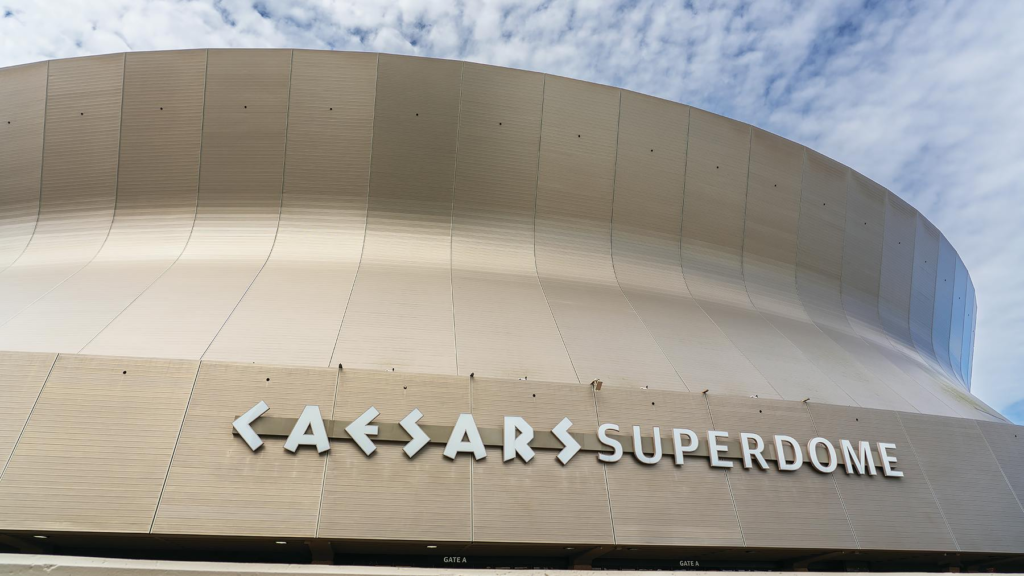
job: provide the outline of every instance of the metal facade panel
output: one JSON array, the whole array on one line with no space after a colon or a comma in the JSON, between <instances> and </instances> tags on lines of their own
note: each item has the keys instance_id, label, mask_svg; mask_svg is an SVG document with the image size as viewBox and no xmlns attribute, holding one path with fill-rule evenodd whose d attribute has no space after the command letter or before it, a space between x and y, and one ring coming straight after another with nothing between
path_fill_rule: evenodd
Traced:
<instances>
[{"instance_id":1,"label":"metal facade panel","mask_svg":"<svg viewBox=\"0 0 1024 576\"><path fill-rule=\"evenodd\" d=\"M1024 426L1015 425L1001 422L977 422L979 427L988 445L991 449L1007 481L1015 495L1019 504L1024 503Z\"/></svg>"},{"instance_id":2,"label":"metal facade panel","mask_svg":"<svg viewBox=\"0 0 1024 576\"><path fill-rule=\"evenodd\" d=\"M961 551L1019 552L1024 541L1024 512L1010 488L977 423L966 419L900 413L900 418L909 439Z\"/></svg>"},{"instance_id":3,"label":"metal facade panel","mask_svg":"<svg viewBox=\"0 0 1024 576\"><path fill-rule=\"evenodd\" d=\"M805 393L800 399L810 397L818 401L830 401L840 404L855 404L884 407L886 386L861 368L851 355L823 332L811 319L804 308L797 292L796 273L798 227L804 148L780 137L754 129L751 142L751 155L745 219L743 266L744 281L751 301L766 320L800 350L827 378L811 386L800 386Z\"/></svg>"},{"instance_id":4,"label":"metal facade panel","mask_svg":"<svg viewBox=\"0 0 1024 576\"><path fill-rule=\"evenodd\" d=\"M0 404L0 479L5 468L33 408L50 370L56 358L56 354L44 354L0 352L0 395L4 399Z\"/></svg>"},{"instance_id":5,"label":"metal facade panel","mask_svg":"<svg viewBox=\"0 0 1024 576\"><path fill-rule=\"evenodd\" d=\"M0 69L0 270L4 269L21 256L33 234L39 212L40 186L48 62Z\"/></svg>"},{"instance_id":6,"label":"metal facade panel","mask_svg":"<svg viewBox=\"0 0 1024 576\"><path fill-rule=\"evenodd\" d=\"M966 268L959 255L955 255L955 268L951 318L949 341L949 354L953 375L958 381L963 382L961 361L963 338L967 300L967 285L968 277Z\"/></svg>"},{"instance_id":7,"label":"metal facade panel","mask_svg":"<svg viewBox=\"0 0 1024 576\"><path fill-rule=\"evenodd\" d=\"M680 466L674 465L672 444L662 445L663 459L655 465L644 465L628 454L618 463L606 467L616 544L694 546L741 546L743 542L726 471L709 467L705 458L692 458ZM641 426L642 436L653 436L653 427L658 426L661 438L670 437L674 427L685 426L695 431L713 430L707 403L702 395L652 390L640 391L609 389L596 393L597 407L601 422L617 423L620 427L620 434L631 436L632 425Z\"/></svg>"},{"instance_id":8,"label":"metal facade panel","mask_svg":"<svg viewBox=\"0 0 1024 576\"><path fill-rule=\"evenodd\" d=\"M841 439L849 440L856 446L859 441L895 443L896 448L892 453L899 459L896 468L904 473L904 478L886 478L880 472L875 476L848 475L841 469L833 475L861 547L869 549L924 550L955 550L956 546L946 522L896 413L891 411L831 406L811 402L807 406L818 434L831 441L838 451Z\"/></svg>"},{"instance_id":9,"label":"metal facade panel","mask_svg":"<svg viewBox=\"0 0 1024 576\"><path fill-rule=\"evenodd\" d=\"M689 112L689 108L651 97L623 91L621 104L612 221L612 250L616 277L623 292L688 389L741 393L771 393L768 383L696 303L688 291L681 269L680 238Z\"/></svg>"},{"instance_id":10,"label":"metal facade panel","mask_svg":"<svg viewBox=\"0 0 1024 576\"><path fill-rule=\"evenodd\" d=\"M543 380L575 382L577 378L540 285L534 259L534 222L544 77L538 74L467 63L463 76L457 167L452 220L452 287L460 373L509 378L528 377Z\"/></svg>"},{"instance_id":11,"label":"metal facade panel","mask_svg":"<svg viewBox=\"0 0 1024 576\"><path fill-rule=\"evenodd\" d=\"M912 340L919 354L928 361L937 364L932 338L933 321L935 304L935 290L938 266L939 239L940 235L938 229L919 213L916 220L915 250L910 309L910 328Z\"/></svg>"},{"instance_id":12,"label":"metal facade panel","mask_svg":"<svg viewBox=\"0 0 1024 576\"><path fill-rule=\"evenodd\" d=\"M486 459L473 463L473 540L479 542L579 543L596 544L611 543L613 538L606 481L602 465L593 453L579 453L564 467L556 458L556 451L538 449L532 462L526 464L520 459L503 463L501 449L490 448ZM566 417L573 422L572 432L595 433L598 425L592 388L588 385L572 384L555 385L533 381L503 381L474 379L472 395L473 412L479 427L500 428L506 415L523 417L537 430L550 430Z\"/></svg>"},{"instance_id":13,"label":"metal facade panel","mask_svg":"<svg viewBox=\"0 0 1024 576\"><path fill-rule=\"evenodd\" d=\"M976 296L973 282L968 272L967 278L967 282L964 324L962 340L961 357L961 374L965 385L969 388L970 380L970 358L973 351L973 339L974 319L976 303L975 300Z\"/></svg>"},{"instance_id":14,"label":"metal facade panel","mask_svg":"<svg viewBox=\"0 0 1024 576\"><path fill-rule=\"evenodd\" d=\"M288 136L280 227L269 259L204 356L208 359L316 366L329 365L361 254L365 224L374 109L377 58L375 54L308 51L295 51L292 67L288 125Z\"/></svg>"},{"instance_id":15,"label":"metal facade panel","mask_svg":"<svg viewBox=\"0 0 1024 576\"><path fill-rule=\"evenodd\" d=\"M451 280L451 247L452 203L459 122L462 62L380 55L378 70L367 221L362 257L331 363L344 363L359 368L389 369L440 374L457 374Z\"/></svg>"},{"instance_id":16,"label":"metal facade panel","mask_svg":"<svg viewBox=\"0 0 1024 576\"><path fill-rule=\"evenodd\" d=\"M744 220L748 183L749 150L752 134L749 126L695 109L691 112L682 231L682 264L687 285L702 308L770 384L773 389L762 394L797 400L809 395L846 403L853 402L807 359L798 348L758 313L748 297L742 267L744 236Z\"/></svg>"},{"instance_id":17,"label":"metal facade panel","mask_svg":"<svg viewBox=\"0 0 1024 576\"><path fill-rule=\"evenodd\" d=\"M879 311L879 296L883 248L886 224L886 201L887 191L883 187L859 174L854 172L849 183L843 255L842 284L842 302L851 325L860 335L873 342L882 342L884 338Z\"/></svg>"},{"instance_id":18,"label":"metal facade panel","mask_svg":"<svg viewBox=\"0 0 1024 576\"><path fill-rule=\"evenodd\" d=\"M88 532L148 533L198 368L197 362L78 356L60 356L54 365L0 483L0 528L12 530L58 530Z\"/></svg>"},{"instance_id":19,"label":"metal facade panel","mask_svg":"<svg viewBox=\"0 0 1024 576\"><path fill-rule=\"evenodd\" d=\"M49 65L42 174L38 222L31 240L18 260L0 274L0 322L6 321L65 280L92 259L103 244L109 230L114 208L117 177L121 96L124 54L52 61Z\"/></svg>"},{"instance_id":20,"label":"metal facade panel","mask_svg":"<svg viewBox=\"0 0 1024 576\"><path fill-rule=\"evenodd\" d=\"M913 347L909 326L911 291L915 245L917 212L908 204L891 193L886 192L885 235L882 256L881 275L879 293L879 314L887 334L895 343L909 348Z\"/></svg>"},{"instance_id":21,"label":"metal facade panel","mask_svg":"<svg viewBox=\"0 0 1024 576\"><path fill-rule=\"evenodd\" d=\"M932 339L938 361L951 379L955 379L950 362L949 345L953 305L956 262L955 252L944 235L940 235L937 272L936 281Z\"/></svg>"},{"instance_id":22,"label":"metal facade panel","mask_svg":"<svg viewBox=\"0 0 1024 576\"><path fill-rule=\"evenodd\" d=\"M0 328L0 349L78 352L165 271L183 251L191 231L196 209L207 51L176 51L126 54L121 127L121 147L117 183L117 203L111 230L101 250L90 263Z\"/></svg>"},{"instance_id":23,"label":"metal facade panel","mask_svg":"<svg viewBox=\"0 0 1024 576\"><path fill-rule=\"evenodd\" d=\"M615 89L562 78L546 77L536 212L536 262L543 289L580 381L586 383L598 378L610 385L638 386L643 385L679 390L686 388L660 348L619 288L611 256L611 224L620 92Z\"/></svg>"},{"instance_id":24,"label":"metal facade panel","mask_svg":"<svg viewBox=\"0 0 1024 576\"><path fill-rule=\"evenodd\" d=\"M728 474L746 547L792 547L795 543L804 548L858 548L856 540L832 475L818 473L807 464L795 472L784 472L777 470L743 469L740 461L735 461ZM810 416L803 403L756 398L744 398L707 395L715 428L737 435L741 431L759 434L768 446L775 434L790 435L803 445L817 434Z\"/></svg>"},{"instance_id":25,"label":"metal facade panel","mask_svg":"<svg viewBox=\"0 0 1024 576\"><path fill-rule=\"evenodd\" d=\"M209 50L208 60L198 202L194 226L186 248L177 261L156 281L82 350L91 354L119 354L200 359L268 257L276 235L281 202L291 50Z\"/></svg>"},{"instance_id":26,"label":"metal facade panel","mask_svg":"<svg viewBox=\"0 0 1024 576\"><path fill-rule=\"evenodd\" d=\"M471 485L472 455L460 454L454 462L442 456L443 447L435 444L426 445L412 460L405 455L402 444L378 442L372 457L365 456L353 441L334 445L328 459L318 532L319 538L450 541L469 541L471 537ZM336 420L352 421L373 405L381 414L374 423L397 423L417 407L423 415L419 425L452 425L461 413L470 413L470 385L467 377L414 375L388 372L345 371L341 372L334 414Z\"/></svg>"},{"instance_id":27,"label":"metal facade panel","mask_svg":"<svg viewBox=\"0 0 1024 576\"><path fill-rule=\"evenodd\" d=\"M231 422L262 400L270 407L267 416L298 417L305 405L318 405L325 420L331 418L338 376L337 369L268 367L205 361L200 368L170 466L152 530L159 534L183 534L312 537L316 532L326 459L312 447L302 447L294 454L283 450L285 438L265 437L263 446L253 453L243 440L231 432Z\"/></svg>"}]
</instances>

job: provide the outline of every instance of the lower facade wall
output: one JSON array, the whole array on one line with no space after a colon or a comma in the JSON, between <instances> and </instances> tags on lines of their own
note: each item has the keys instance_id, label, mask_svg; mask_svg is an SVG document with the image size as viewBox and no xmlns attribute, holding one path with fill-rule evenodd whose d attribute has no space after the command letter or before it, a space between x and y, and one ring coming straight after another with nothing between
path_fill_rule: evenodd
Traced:
<instances>
[{"instance_id":1,"label":"lower facade wall","mask_svg":"<svg viewBox=\"0 0 1024 576\"><path fill-rule=\"evenodd\" d=\"M326 369L68 355L0 353L0 397L4 398L0 428L0 532L102 532L455 542L601 544L989 552L1024 552L1024 427L954 418L813 403L608 387L596 392L588 385ZM431 443L412 459L402 453L402 444L377 441L377 452L366 458L352 441L334 441L325 455L303 446L295 455L284 450L282 437L264 437L265 446L254 453L231 430L231 422L262 399L271 407L265 416L296 418L304 405L318 405L324 419L351 421L372 405L381 412L374 424L395 424L415 407L424 413L420 425L452 426L460 413L472 413L480 429L500 429L504 416L522 416L538 431L550 430L568 416L574 433L594 434L599 423L618 423L624 436L637 424L647 437L656 425L666 437L673 427L728 431L735 442L740 432L790 435L803 444L812 437L893 442L904 478L821 474L806 464L796 472L710 467L706 456L688 456L683 467L673 465L670 444L659 464L643 466L628 453L617 464L600 464L593 451L582 451L563 467L552 450L537 449L533 462L503 461L500 448L488 446L486 459L476 461L464 453L452 461L441 456L442 446Z\"/></svg>"}]
</instances>

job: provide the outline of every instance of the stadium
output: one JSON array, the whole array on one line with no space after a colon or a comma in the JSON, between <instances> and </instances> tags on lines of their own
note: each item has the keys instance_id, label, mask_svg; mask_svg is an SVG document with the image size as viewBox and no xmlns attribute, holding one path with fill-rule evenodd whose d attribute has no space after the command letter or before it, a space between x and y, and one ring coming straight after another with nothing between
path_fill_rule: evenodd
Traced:
<instances>
[{"instance_id":1,"label":"stadium","mask_svg":"<svg viewBox=\"0 0 1024 576\"><path fill-rule=\"evenodd\" d=\"M1011 571L1024 570L1024 427L1014 425L970 393L978 300L967 268L945 236L912 206L859 172L792 141L710 112L621 89L549 75L464 62L367 53L214 49L114 54L0 68L0 553L3 571L28 574L43 561L59 574L126 573L157 565L165 573L231 570L234 562L264 562L250 573L277 573L289 564L376 566L376 575L417 568Z\"/></svg>"}]
</instances>

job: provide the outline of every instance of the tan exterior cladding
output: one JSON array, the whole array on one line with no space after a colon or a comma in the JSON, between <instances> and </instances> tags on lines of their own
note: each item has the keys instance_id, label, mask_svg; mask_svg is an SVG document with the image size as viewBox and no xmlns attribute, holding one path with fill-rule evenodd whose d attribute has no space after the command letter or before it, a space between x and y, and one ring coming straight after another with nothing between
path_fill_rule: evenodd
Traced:
<instances>
[{"instance_id":1,"label":"tan exterior cladding","mask_svg":"<svg viewBox=\"0 0 1024 576\"><path fill-rule=\"evenodd\" d=\"M385 55L291 50L192 50L60 60L0 70L0 398L0 530L57 530L416 541L923 550L1019 551L1024 538L1019 431L969 393L978 298L965 265L935 226L884 187L813 150L737 121L653 97L558 77L468 63ZM368 459L350 441L335 441L330 455L288 454L274 436L255 454L230 433L230 421L261 399L272 407L268 416L295 417L304 405L318 405L324 418L350 422L373 405L390 424L419 407L425 425L451 425L460 413L473 413L480 427L501 428L503 416L522 416L543 431L569 416L576 432L594 433L599 423L661 428L667 438L673 426L758 434L896 441L904 479L793 472L710 468L704 455L673 467L670 446L655 467L632 458L604 466L587 450L563 467L546 448L531 462L503 462L496 447L480 462L464 454L449 462L434 443L410 460L398 444L383 441Z\"/></svg>"},{"instance_id":2,"label":"tan exterior cladding","mask_svg":"<svg viewBox=\"0 0 1024 576\"><path fill-rule=\"evenodd\" d=\"M930 291L926 256L935 252L934 242L918 242L920 217L884 189L813 151L734 121L645 96L550 76L452 62L347 53L212 50L106 56L49 63L45 86L47 127L39 151L41 205L30 242L17 224L3 240L25 248L0 275L9 317L0 324L0 346L11 350L116 354L308 365L330 365L578 382L748 394L991 419L999 417L962 389L970 374L974 307L965 267L941 273L943 250L935 256L935 289ZM5 175L5 215L27 211L31 141L27 140ZM38 97L42 66L4 70ZM13 97L19 115L39 119L38 98ZM75 180L74 198L61 196L69 177Z\"/></svg>"},{"instance_id":3,"label":"tan exterior cladding","mask_svg":"<svg viewBox=\"0 0 1024 576\"><path fill-rule=\"evenodd\" d=\"M45 113L48 63L37 63L0 70L0 174L4 174L3 186L0 190L0 202L4 208L0 216L0 270L5 269L20 257L32 237L39 209L39 192L42 157L43 131Z\"/></svg>"},{"instance_id":4,"label":"tan exterior cladding","mask_svg":"<svg viewBox=\"0 0 1024 576\"><path fill-rule=\"evenodd\" d=\"M149 532L198 366L198 362L60 355L52 368L0 480L0 516L5 529L63 530L85 532Z\"/></svg>"},{"instance_id":5,"label":"tan exterior cladding","mask_svg":"<svg viewBox=\"0 0 1024 576\"><path fill-rule=\"evenodd\" d=\"M633 390L547 382L206 362L195 362L61 355L47 378L51 356L22 354L4 357L4 368L36 384L21 397L42 388L0 483L0 530L86 531L443 542L464 542L904 550L1021 551L1024 513L1019 504L1024 429L1013 425L824 404L659 390ZM620 462L601 464L593 451L582 451L563 467L553 450L538 447L532 462L502 462L501 448L491 447L482 461L462 453L453 461L442 456L443 444L430 444L412 459L404 454L401 442L378 441L374 455L367 457L349 440L334 440L327 455L305 447L288 454L280 437L268 436L255 454L230 429L230 422L261 399L271 407L267 415L294 419L305 405L318 405L324 419L349 423L373 405L380 413L375 424L393 425L417 407L424 414L420 424L450 427L461 412L472 413L481 430L501 430L504 416L521 416L539 431L550 430L568 416L576 433L593 434L599 423L618 423L623 441L630 442L634 425L648 438L656 425L664 439L661 462L642 465L628 449ZM793 435L806 455L806 441L819 434L839 446L839 439L894 442L901 478L849 475L842 469L823 475L805 463L797 472L779 472L771 443L775 434ZM755 432L765 441L769 470L743 469L738 450L739 432ZM705 430L729 431L729 470L708 466ZM702 449L674 465L671 431L682 426L699 433Z\"/></svg>"},{"instance_id":6,"label":"tan exterior cladding","mask_svg":"<svg viewBox=\"0 0 1024 576\"><path fill-rule=\"evenodd\" d=\"M195 51L126 54L121 129L120 166L117 177L117 199L114 219L102 248L91 262L0 328L0 349L47 350L69 353L79 352L170 267L185 247L195 218L206 69L206 51Z\"/></svg>"}]
</instances>

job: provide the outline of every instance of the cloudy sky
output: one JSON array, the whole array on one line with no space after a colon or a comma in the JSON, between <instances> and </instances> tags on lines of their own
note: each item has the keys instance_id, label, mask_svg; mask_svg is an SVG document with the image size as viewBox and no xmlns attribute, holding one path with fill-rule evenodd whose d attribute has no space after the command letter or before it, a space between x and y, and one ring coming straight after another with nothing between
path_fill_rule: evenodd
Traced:
<instances>
[{"instance_id":1,"label":"cloudy sky","mask_svg":"<svg viewBox=\"0 0 1024 576\"><path fill-rule=\"evenodd\" d=\"M821 0L791 2L480 0L196 0L143 2L127 0L0 0L0 66L71 56L125 51L199 47L291 47L376 51L460 59L552 73L623 87L689 104L742 120L801 142L859 170L911 202L945 232L971 271L978 292L979 312L973 391L1017 422L1024 422L1024 110L1024 0L925 0L920 2Z\"/></svg>"}]
</instances>

